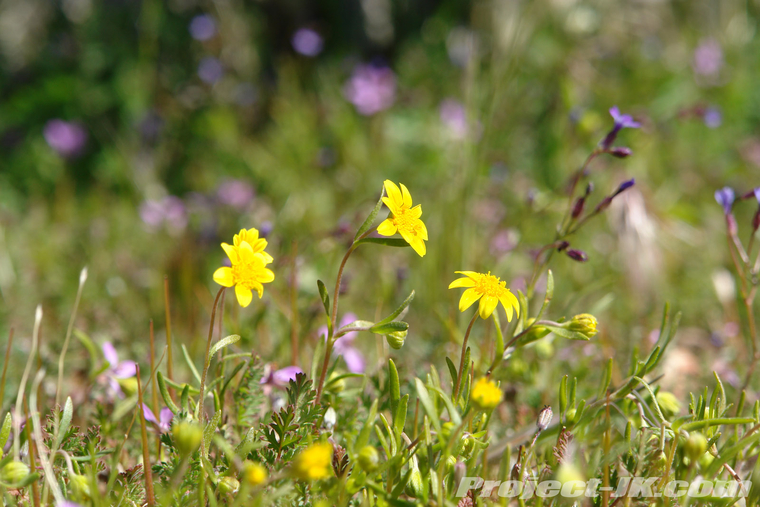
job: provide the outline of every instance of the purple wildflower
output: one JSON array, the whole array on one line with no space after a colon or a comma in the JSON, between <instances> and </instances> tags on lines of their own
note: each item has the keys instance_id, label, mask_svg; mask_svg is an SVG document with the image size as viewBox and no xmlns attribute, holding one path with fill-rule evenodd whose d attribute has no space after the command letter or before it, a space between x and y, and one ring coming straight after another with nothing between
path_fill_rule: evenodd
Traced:
<instances>
[{"instance_id":1,"label":"purple wildflower","mask_svg":"<svg viewBox=\"0 0 760 507\"><path fill-rule=\"evenodd\" d=\"M186 208L183 200L175 196L168 196L160 200L148 200L142 203L139 210L140 217L147 226L151 229L156 230L164 225L168 228L170 232L181 232L186 226L188 221Z\"/></svg>"},{"instance_id":2,"label":"purple wildflower","mask_svg":"<svg viewBox=\"0 0 760 507\"><path fill-rule=\"evenodd\" d=\"M640 124L633 119L632 116L625 114L621 114L617 106L614 106L608 110L614 121L613 129L608 133L602 141L601 145L603 149L607 150L611 147L621 129L625 128L639 128Z\"/></svg>"},{"instance_id":3,"label":"purple wildflower","mask_svg":"<svg viewBox=\"0 0 760 507\"><path fill-rule=\"evenodd\" d=\"M719 127L722 123L722 115L719 109L713 107L709 107L705 109L703 116L703 120L706 126L713 129Z\"/></svg>"},{"instance_id":4,"label":"purple wildflower","mask_svg":"<svg viewBox=\"0 0 760 507\"><path fill-rule=\"evenodd\" d=\"M385 66L367 65L359 65L354 71L351 77L344 87L344 95L348 101L352 103L360 114L369 116L391 107L395 99L396 83L395 75L391 69Z\"/></svg>"},{"instance_id":5,"label":"purple wildflower","mask_svg":"<svg viewBox=\"0 0 760 507\"><path fill-rule=\"evenodd\" d=\"M165 407L160 410L158 419L146 403L143 403L143 413L146 420L150 422L155 426L159 433L167 433L170 429L171 423L174 415L169 408Z\"/></svg>"},{"instance_id":6,"label":"purple wildflower","mask_svg":"<svg viewBox=\"0 0 760 507\"><path fill-rule=\"evenodd\" d=\"M724 187L724 188L717 190L714 195L717 202L723 207L724 213L727 216L731 214L732 206L735 199L735 195L733 190L729 187Z\"/></svg>"},{"instance_id":7,"label":"purple wildflower","mask_svg":"<svg viewBox=\"0 0 760 507\"><path fill-rule=\"evenodd\" d=\"M632 179L622 182L614 193L613 197L621 193L626 190L635 185L635 180L633 177Z\"/></svg>"},{"instance_id":8,"label":"purple wildflower","mask_svg":"<svg viewBox=\"0 0 760 507\"><path fill-rule=\"evenodd\" d=\"M220 202L224 204L240 210L244 209L252 202L254 195L253 187L244 181L234 179L222 181L217 190L217 196Z\"/></svg>"},{"instance_id":9,"label":"purple wildflower","mask_svg":"<svg viewBox=\"0 0 760 507\"><path fill-rule=\"evenodd\" d=\"M207 14L203 14L194 17L191 22L188 28L191 35L194 39L201 41L205 41L210 39L215 36L217 31L216 27L216 23L213 17Z\"/></svg>"},{"instance_id":10,"label":"purple wildflower","mask_svg":"<svg viewBox=\"0 0 760 507\"><path fill-rule=\"evenodd\" d=\"M105 342L102 346L103 356L110 365L103 373L107 381L112 392L116 394L120 397L124 396L120 386L118 380L135 377L136 373L136 362L128 360L124 361L119 361L118 355L113 345L109 342Z\"/></svg>"},{"instance_id":11,"label":"purple wildflower","mask_svg":"<svg viewBox=\"0 0 760 507\"><path fill-rule=\"evenodd\" d=\"M714 39L704 39L694 51L692 66L695 74L702 76L714 76L718 74L723 66L723 52L719 43Z\"/></svg>"},{"instance_id":12,"label":"purple wildflower","mask_svg":"<svg viewBox=\"0 0 760 507\"><path fill-rule=\"evenodd\" d=\"M335 354L342 356L347 366L348 370L352 373L364 373L366 364L363 354L354 346L354 342L359 333L354 331L345 334L336 340L333 347ZM346 313L341 320L339 327L343 327L359 319L352 313ZM327 333L327 327L323 326L318 330L318 334L326 339Z\"/></svg>"},{"instance_id":13,"label":"purple wildflower","mask_svg":"<svg viewBox=\"0 0 760 507\"><path fill-rule=\"evenodd\" d=\"M199 64L197 72L200 79L207 84L214 84L222 78L224 71L222 64L217 58L209 56L202 59Z\"/></svg>"},{"instance_id":14,"label":"purple wildflower","mask_svg":"<svg viewBox=\"0 0 760 507\"><path fill-rule=\"evenodd\" d=\"M324 44L322 37L314 30L307 28L301 28L294 33L291 42L295 51L305 56L312 57L317 56L322 51Z\"/></svg>"},{"instance_id":15,"label":"purple wildflower","mask_svg":"<svg viewBox=\"0 0 760 507\"><path fill-rule=\"evenodd\" d=\"M273 388L284 388L288 386L290 380L295 380L297 374L303 373L302 369L297 366L290 366L277 370L273 370L271 364L267 364L260 383L263 387L263 391L267 396L271 393Z\"/></svg>"},{"instance_id":16,"label":"purple wildflower","mask_svg":"<svg viewBox=\"0 0 760 507\"><path fill-rule=\"evenodd\" d=\"M451 99L446 99L441 104L439 108L440 119L447 129L455 139L464 139L467 134L468 126L466 112L464 106L458 101Z\"/></svg>"},{"instance_id":17,"label":"purple wildflower","mask_svg":"<svg viewBox=\"0 0 760 507\"><path fill-rule=\"evenodd\" d=\"M43 130L44 137L49 146L61 156L65 158L72 158L82 153L87 141L87 131L80 125L73 122L69 122L59 119L54 119L47 122Z\"/></svg>"}]
</instances>

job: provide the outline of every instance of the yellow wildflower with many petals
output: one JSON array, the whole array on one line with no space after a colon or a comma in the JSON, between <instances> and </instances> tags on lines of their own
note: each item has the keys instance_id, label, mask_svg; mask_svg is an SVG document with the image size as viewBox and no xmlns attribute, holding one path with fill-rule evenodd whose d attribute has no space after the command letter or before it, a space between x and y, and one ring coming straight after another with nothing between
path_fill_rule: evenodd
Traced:
<instances>
[{"instance_id":1,"label":"yellow wildflower with many petals","mask_svg":"<svg viewBox=\"0 0 760 507\"><path fill-rule=\"evenodd\" d=\"M382 222L376 230L381 236L391 236L398 232L403 238L422 258L426 253L426 246L424 242L428 240L428 234L425 225L420 218L422 214L421 205L413 206L412 198L406 186L400 183L400 189L395 183L385 179L384 186L388 197L381 198L391 212L387 219Z\"/></svg>"},{"instance_id":2,"label":"yellow wildflower with many petals","mask_svg":"<svg viewBox=\"0 0 760 507\"><path fill-rule=\"evenodd\" d=\"M482 377L473 385L470 398L475 406L483 411L490 410L498 406L502 399L502 391L495 382L484 377Z\"/></svg>"},{"instance_id":3,"label":"yellow wildflower with many petals","mask_svg":"<svg viewBox=\"0 0 760 507\"><path fill-rule=\"evenodd\" d=\"M504 307L508 321L512 321L513 309L519 317L519 303L517 299L506 286L505 282L489 273L485 274L469 271L459 271L455 272L466 276L456 280L449 285L449 289L456 288L468 288L463 294L459 303L459 310L464 311L479 299L479 313L482 319L486 319L491 316L500 301Z\"/></svg>"},{"instance_id":4,"label":"yellow wildflower with many petals","mask_svg":"<svg viewBox=\"0 0 760 507\"><path fill-rule=\"evenodd\" d=\"M332 475L332 468L333 448L330 443L317 443L311 445L304 450L295 458L292 471L295 476L300 479L309 481L323 479Z\"/></svg>"},{"instance_id":5,"label":"yellow wildflower with many petals","mask_svg":"<svg viewBox=\"0 0 760 507\"><path fill-rule=\"evenodd\" d=\"M272 257L264 251L267 243L265 239L258 239L258 231L254 229L240 231L233 239L234 246L226 243L221 244L231 262L231 267L221 267L214 272L213 279L219 284L225 287L235 287L235 293L239 304L243 307L247 307L252 302L252 291L255 290L261 299L263 292L263 284L272 282L275 274L265 266L273 261Z\"/></svg>"}]
</instances>

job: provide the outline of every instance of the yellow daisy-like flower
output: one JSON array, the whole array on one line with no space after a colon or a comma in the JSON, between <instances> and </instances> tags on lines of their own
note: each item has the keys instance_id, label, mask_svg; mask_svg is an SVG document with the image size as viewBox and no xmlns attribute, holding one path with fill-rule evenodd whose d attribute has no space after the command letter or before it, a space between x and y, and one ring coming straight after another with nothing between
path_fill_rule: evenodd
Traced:
<instances>
[{"instance_id":1,"label":"yellow daisy-like flower","mask_svg":"<svg viewBox=\"0 0 760 507\"><path fill-rule=\"evenodd\" d=\"M310 481L323 479L332 476L332 467L333 449L331 444L327 443L316 443L308 447L304 450L295 458L292 470L294 476L300 479Z\"/></svg>"},{"instance_id":2,"label":"yellow daisy-like flower","mask_svg":"<svg viewBox=\"0 0 760 507\"><path fill-rule=\"evenodd\" d=\"M456 288L468 288L463 294L459 303L459 310L464 311L476 301L480 300L479 311L481 318L486 319L491 316L500 301L504 307L508 321L512 321L513 309L519 317L519 301L506 286L505 282L489 273L485 274L470 271L455 271L466 276L456 280L449 285L449 289Z\"/></svg>"},{"instance_id":3,"label":"yellow daisy-like flower","mask_svg":"<svg viewBox=\"0 0 760 507\"><path fill-rule=\"evenodd\" d=\"M482 410L491 410L498 406L502 399L502 391L495 382L484 377L482 377L473 385L470 398L475 406Z\"/></svg>"},{"instance_id":4,"label":"yellow daisy-like flower","mask_svg":"<svg viewBox=\"0 0 760 507\"><path fill-rule=\"evenodd\" d=\"M266 240L258 239L258 231L252 229L247 231L243 230L234 237L235 246L224 243L220 244L230 259L232 266L218 268L213 275L214 281L225 287L235 287L235 293L239 304L243 307L247 307L252 302L252 290L256 290L260 299L263 294L263 284L272 282L275 274L265 266L272 262L272 257L263 250L266 246ZM252 240L253 244L249 243L247 239Z\"/></svg>"},{"instance_id":5,"label":"yellow daisy-like flower","mask_svg":"<svg viewBox=\"0 0 760 507\"><path fill-rule=\"evenodd\" d=\"M398 232L403 238L422 258L426 253L426 247L424 241L428 241L428 234L425 225L420 219L422 214L421 205L413 206L412 198L406 186L400 183L400 188L394 183L389 180L385 180L384 185L387 195L381 199L390 210L391 214L377 227L377 232L383 236L391 236Z\"/></svg>"}]
</instances>

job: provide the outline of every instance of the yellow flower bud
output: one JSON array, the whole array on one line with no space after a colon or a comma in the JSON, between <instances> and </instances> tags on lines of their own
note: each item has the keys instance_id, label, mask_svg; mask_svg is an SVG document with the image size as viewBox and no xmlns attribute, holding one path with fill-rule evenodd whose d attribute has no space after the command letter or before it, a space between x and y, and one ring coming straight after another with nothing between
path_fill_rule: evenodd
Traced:
<instances>
[{"instance_id":1,"label":"yellow flower bud","mask_svg":"<svg viewBox=\"0 0 760 507\"><path fill-rule=\"evenodd\" d=\"M191 422L183 421L172 426L172 432L176 449L183 455L190 455L198 449L202 440L202 430L199 425Z\"/></svg>"},{"instance_id":2,"label":"yellow flower bud","mask_svg":"<svg viewBox=\"0 0 760 507\"><path fill-rule=\"evenodd\" d=\"M220 493L224 495L231 495L236 494L240 487L239 481L235 478L230 476L225 476L220 479L217 486Z\"/></svg>"},{"instance_id":3,"label":"yellow flower bud","mask_svg":"<svg viewBox=\"0 0 760 507\"><path fill-rule=\"evenodd\" d=\"M308 481L324 479L332 475L332 465L333 449L331 443L316 443L306 448L295 458L292 469L292 474L299 479Z\"/></svg>"},{"instance_id":4,"label":"yellow flower bud","mask_svg":"<svg viewBox=\"0 0 760 507\"><path fill-rule=\"evenodd\" d=\"M408 329L403 331L398 331L390 333L386 336L386 340L391 348L398 350L402 348L405 342L405 339L408 333Z\"/></svg>"},{"instance_id":5,"label":"yellow flower bud","mask_svg":"<svg viewBox=\"0 0 760 507\"><path fill-rule=\"evenodd\" d=\"M657 402L666 418L670 418L678 414L681 409L681 404L675 395L669 392L663 391L657 392L656 398Z\"/></svg>"},{"instance_id":6,"label":"yellow flower bud","mask_svg":"<svg viewBox=\"0 0 760 507\"><path fill-rule=\"evenodd\" d=\"M74 474L70 476L69 484L76 499L80 501L86 501L90 499L91 495L89 483L87 477L78 474Z\"/></svg>"},{"instance_id":7,"label":"yellow flower bud","mask_svg":"<svg viewBox=\"0 0 760 507\"><path fill-rule=\"evenodd\" d=\"M245 482L251 486L257 486L263 484L267 479L268 474L266 468L260 464L250 461L246 461L244 464L242 477Z\"/></svg>"},{"instance_id":8,"label":"yellow flower bud","mask_svg":"<svg viewBox=\"0 0 760 507\"><path fill-rule=\"evenodd\" d=\"M502 391L495 382L485 377L481 377L472 387L471 396L471 400L478 409L486 411L491 410L498 406L502 399Z\"/></svg>"},{"instance_id":9,"label":"yellow flower bud","mask_svg":"<svg viewBox=\"0 0 760 507\"><path fill-rule=\"evenodd\" d=\"M696 460L702 456L707 450L707 439L703 434L696 432L692 432L689 436L684 445L685 455L692 461Z\"/></svg>"},{"instance_id":10,"label":"yellow flower bud","mask_svg":"<svg viewBox=\"0 0 760 507\"><path fill-rule=\"evenodd\" d=\"M15 485L26 479L30 472L29 467L23 462L14 460L4 466L0 471L0 480L7 485Z\"/></svg>"},{"instance_id":11,"label":"yellow flower bud","mask_svg":"<svg viewBox=\"0 0 760 507\"><path fill-rule=\"evenodd\" d=\"M369 472L373 472L378 468L379 464L379 454L375 447L368 445L362 448L358 456L357 461L359 465L364 471Z\"/></svg>"},{"instance_id":12,"label":"yellow flower bud","mask_svg":"<svg viewBox=\"0 0 760 507\"><path fill-rule=\"evenodd\" d=\"M598 321L593 315L585 313L583 314L579 314L573 317L564 327L569 330L579 333L590 339L597 334L597 329Z\"/></svg>"}]
</instances>

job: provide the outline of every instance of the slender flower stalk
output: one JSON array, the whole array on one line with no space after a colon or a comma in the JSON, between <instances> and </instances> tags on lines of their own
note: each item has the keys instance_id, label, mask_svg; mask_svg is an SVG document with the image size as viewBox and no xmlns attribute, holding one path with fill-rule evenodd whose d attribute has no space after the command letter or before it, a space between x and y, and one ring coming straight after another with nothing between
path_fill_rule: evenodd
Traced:
<instances>
[{"instance_id":1,"label":"slender flower stalk","mask_svg":"<svg viewBox=\"0 0 760 507\"><path fill-rule=\"evenodd\" d=\"M8 342L6 348L4 363L2 373L0 380L0 411L3 406L6 377L7 370L10 358L10 352L12 347L14 332L14 328L10 326L9 333Z\"/></svg>"},{"instance_id":2,"label":"slender flower stalk","mask_svg":"<svg viewBox=\"0 0 760 507\"><path fill-rule=\"evenodd\" d=\"M137 372L136 373L138 396L138 405L137 409L139 413L141 428L141 436L143 456L143 471L145 483L146 504L150 507L155 506L155 500L152 475L152 467L150 459L150 453L148 443L146 424L144 413L143 391L140 376L140 370L139 365L136 365Z\"/></svg>"},{"instance_id":3,"label":"slender flower stalk","mask_svg":"<svg viewBox=\"0 0 760 507\"><path fill-rule=\"evenodd\" d=\"M168 276L164 276L164 292L165 314L166 335L167 343L167 378L170 380L174 380L173 375L173 366L172 343L171 324L170 301Z\"/></svg>"}]
</instances>

